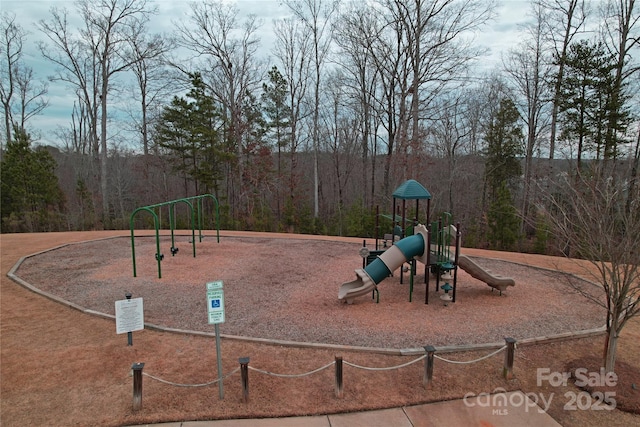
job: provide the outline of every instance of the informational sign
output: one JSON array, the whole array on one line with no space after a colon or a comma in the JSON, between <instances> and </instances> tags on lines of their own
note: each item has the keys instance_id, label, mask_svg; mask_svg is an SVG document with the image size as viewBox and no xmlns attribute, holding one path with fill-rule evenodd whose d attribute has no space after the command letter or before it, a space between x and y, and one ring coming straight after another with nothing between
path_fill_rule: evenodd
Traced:
<instances>
[{"instance_id":1,"label":"informational sign","mask_svg":"<svg viewBox=\"0 0 640 427\"><path fill-rule=\"evenodd\" d=\"M206 284L207 290L208 324L215 324L224 323L225 319L223 281L214 281Z\"/></svg>"},{"instance_id":2,"label":"informational sign","mask_svg":"<svg viewBox=\"0 0 640 427\"><path fill-rule=\"evenodd\" d=\"M117 334L132 332L144 329L143 300L142 298L134 298L132 299L119 300L115 302L116 330Z\"/></svg>"},{"instance_id":3,"label":"informational sign","mask_svg":"<svg viewBox=\"0 0 640 427\"><path fill-rule=\"evenodd\" d=\"M221 400L224 398L223 375L221 349L221 344L219 324L225 322L224 300L223 281L214 281L206 283L207 295L208 319L208 324L214 324L215 330L216 353L217 363L218 379L219 397Z\"/></svg>"}]
</instances>

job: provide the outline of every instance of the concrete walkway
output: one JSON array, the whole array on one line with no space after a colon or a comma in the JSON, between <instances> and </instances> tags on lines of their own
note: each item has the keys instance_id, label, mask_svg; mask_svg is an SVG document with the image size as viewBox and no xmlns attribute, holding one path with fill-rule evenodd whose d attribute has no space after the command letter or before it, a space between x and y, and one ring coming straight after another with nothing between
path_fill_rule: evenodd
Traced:
<instances>
[{"instance_id":1,"label":"concrete walkway","mask_svg":"<svg viewBox=\"0 0 640 427\"><path fill-rule=\"evenodd\" d=\"M435 403L371 411L302 417L221 420L213 421L195 421L157 424L153 426L174 427L389 427L425 427L429 426L464 427L478 426L483 427L556 427L561 426L535 402L520 391L509 392Z\"/></svg>"}]
</instances>

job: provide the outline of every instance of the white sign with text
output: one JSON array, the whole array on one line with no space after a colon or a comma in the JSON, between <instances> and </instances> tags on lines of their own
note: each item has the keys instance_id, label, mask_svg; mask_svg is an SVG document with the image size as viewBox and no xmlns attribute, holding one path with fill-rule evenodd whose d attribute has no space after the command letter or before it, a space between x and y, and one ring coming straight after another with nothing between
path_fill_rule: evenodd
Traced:
<instances>
[{"instance_id":1,"label":"white sign with text","mask_svg":"<svg viewBox=\"0 0 640 427\"><path fill-rule=\"evenodd\" d=\"M117 334L132 332L144 329L143 300L142 298L134 298L132 299L119 300L115 302L116 330Z\"/></svg>"},{"instance_id":2,"label":"white sign with text","mask_svg":"<svg viewBox=\"0 0 640 427\"><path fill-rule=\"evenodd\" d=\"M206 284L207 290L208 324L215 324L224 323L225 319L223 281L214 281Z\"/></svg>"}]
</instances>

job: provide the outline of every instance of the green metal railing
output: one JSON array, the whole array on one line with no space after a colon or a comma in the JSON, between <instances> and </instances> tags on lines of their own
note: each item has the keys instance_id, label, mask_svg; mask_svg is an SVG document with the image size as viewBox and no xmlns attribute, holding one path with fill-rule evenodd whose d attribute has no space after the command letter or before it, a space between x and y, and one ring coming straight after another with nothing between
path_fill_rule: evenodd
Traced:
<instances>
[{"instance_id":1,"label":"green metal railing","mask_svg":"<svg viewBox=\"0 0 640 427\"><path fill-rule=\"evenodd\" d=\"M435 243L436 248L434 254L436 259L434 264L435 264L441 267L443 266L448 269L452 268L451 257L451 242L455 239L455 235L452 235L451 227L452 223L452 216L449 212L444 212L439 220L432 223L431 228L432 243Z\"/></svg>"}]
</instances>

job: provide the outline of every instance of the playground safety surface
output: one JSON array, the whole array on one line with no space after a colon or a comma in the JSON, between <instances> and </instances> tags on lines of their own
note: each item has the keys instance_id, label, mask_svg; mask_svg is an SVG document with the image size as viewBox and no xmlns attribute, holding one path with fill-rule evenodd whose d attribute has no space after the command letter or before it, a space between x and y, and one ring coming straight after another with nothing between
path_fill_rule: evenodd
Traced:
<instances>
[{"instance_id":1,"label":"playground safety surface","mask_svg":"<svg viewBox=\"0 0 640 427\"><path fill-rule=\"evenodd\" d=\"M598 288L583 281L554 272L494 259L476 258L479 263L499 274L516 278L516 285L502 294L458 269L456 302L445 304L440 298L444 291L435 292L435 277L430 277L429 305L425 304L424 266L418 264L412 292L408 273L404 273L401 285L399 271L379 284L379 304L369 296L359 297L352 306L337 300L339 284L352 279L362 260L358 253L362 243L299 239L223 237L219 243L211 236L196 244L196 258L189 242L190 236L178 236L173 243L180 249L176 256L170 256L171 239L162 237L161 250L165 255L158 278L155 238L139 237L136 241L137 278L132 275L131 239L127 238L108 239L66 246L26 259L15 274L38 288L88 310L114 315L114 301L123 299L126 292L144 299L145 322L163 327L190 331L213 332L213 327L207 323L206 283L217 279L224 282L226 320L220 327L222 334L271 340L388 349L422 349L424 345L446 346L504 342L504 336L519 340L597 328L603 326L604 310L579 294L574 287L596 294Z\"/></svg>"}]
</instances>

